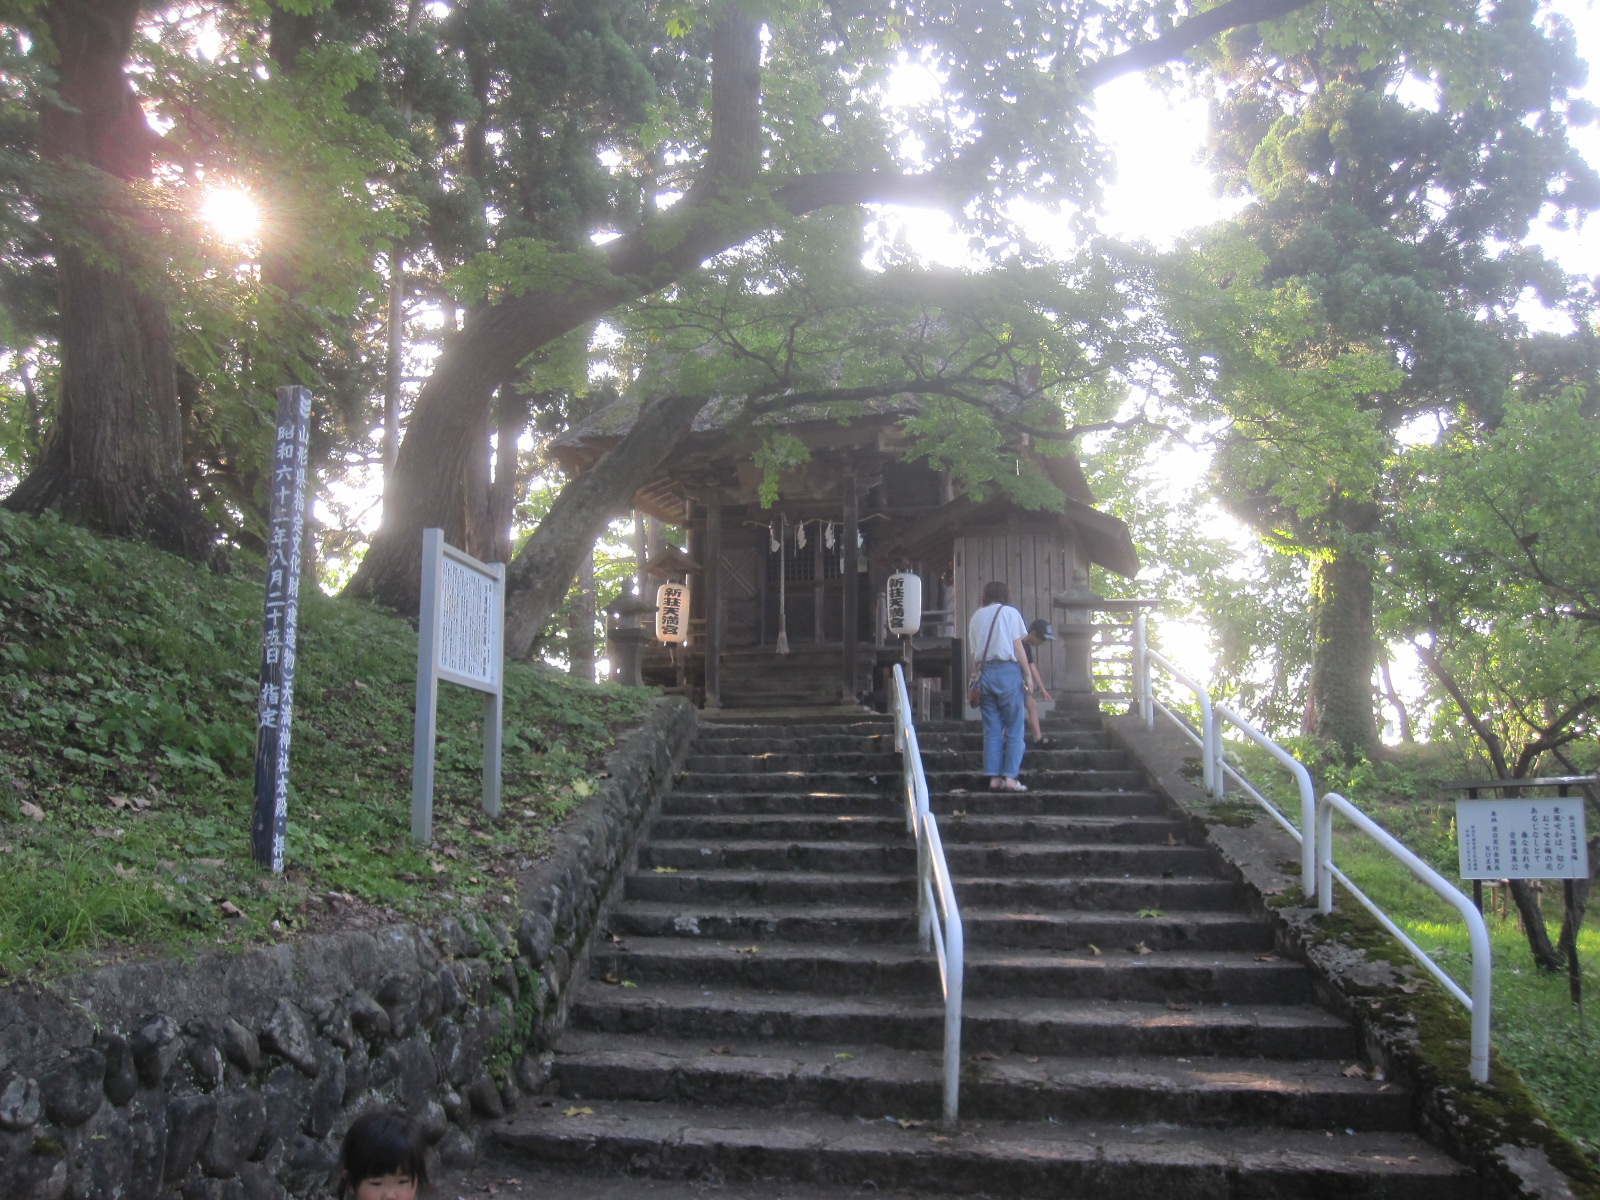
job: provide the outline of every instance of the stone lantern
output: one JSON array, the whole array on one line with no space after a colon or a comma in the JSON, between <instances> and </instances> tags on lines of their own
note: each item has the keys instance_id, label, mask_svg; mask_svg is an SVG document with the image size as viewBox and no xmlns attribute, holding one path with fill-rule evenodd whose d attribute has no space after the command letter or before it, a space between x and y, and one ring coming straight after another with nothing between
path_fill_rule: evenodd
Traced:
<instances>
[{"instance_id":1,"label":"stone lantern","mask_svg":"<svg viewBox=\"0 0 1600 1200\"><path fill-rule=\"evenodd\" d=\"M641 666L644 647L654 640L654 618L657 603L652 599L623 592L605 607L609 617L607 632L607 651L612 663L612 679L625 686L642 686Z\"/></svg>"},{"instance_id":2,"label":"stone lantern","mask_svg":"<svg viewBox=\"0 0 1600 1200\"><path fill-rule=\"evenodd\" d=\"M1086 700L1093 707L1095 687L1091 667L1091 659L1095 629L1092 613L1106 602L1089 587L1086 571L1075 570L1073 579L1067 588L1052 594L1052 605L1064 612L1055 625L1057 637L1061 644L1065 677L1057 683L1058 696L1064 708L1081 708Z\"/></svg>"}]
</instances>

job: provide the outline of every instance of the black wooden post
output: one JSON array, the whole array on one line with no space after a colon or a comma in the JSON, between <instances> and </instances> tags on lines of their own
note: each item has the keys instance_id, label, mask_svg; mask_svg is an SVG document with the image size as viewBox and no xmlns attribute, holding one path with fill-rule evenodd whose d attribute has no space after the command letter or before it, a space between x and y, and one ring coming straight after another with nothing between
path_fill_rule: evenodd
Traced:
<instances>
[{"instance_id":1,"label":"black wooden post","mask_svg":"<svg viewBox=\"0 0 1600 1200\"><path fill-rule=\"evenodd\" d=\"M844 560L843 565L843 669L842 702L847 704L856 702L859 608L859 574L860 548L858 543L859 519L859 502L856 471L853 464L844 476L843 485Z\"/></svg>"},{"instance_id":2,"label":"black wooden post","mask_svg":"<svg viewBox=\"0 0 1600 1200\"><path fill-rule=\"evenodd\" d=\"M294 386L277 389L278 407L271 476L267 564L255 768L255 793L252 826L253 856L258 865L280 873L283 869L296 656L298 600L303 547L311 394L305 387Z\"/></svg>"},{"instance_id":3,"label":"black wooden post","mask_svg":"<svg viewBox=\"0 0 1600 1200\"><path fill-rule=\"evenodd\" d=\"M706 546L703 560L706 586L705 708L720 708L720 657L723 646L721 553L722 547L722 498L720 488L711 487L705 497L706 519Z\"/></svg>"}]
</instances>

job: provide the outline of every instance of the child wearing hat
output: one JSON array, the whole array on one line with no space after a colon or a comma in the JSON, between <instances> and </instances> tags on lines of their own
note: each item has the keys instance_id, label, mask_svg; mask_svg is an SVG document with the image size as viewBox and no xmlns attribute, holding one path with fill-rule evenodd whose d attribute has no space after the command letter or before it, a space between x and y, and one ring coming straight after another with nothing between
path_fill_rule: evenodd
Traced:
<instances>
[{"instance_id":1,"label":"child wearing hat","mask_svg":"<svg viewBox=\"0 0 1600 1200\"><path fill-rule=\"evenodd\" d=\"M1056 640L1052 624L1040 618L1029 625L1027 634L1021 641L1026 657L1024 681L1032 685L1025 692L1026 722L1035 748L1048 749L1054 746L1053 741L1043 736L1035 697L1041 697L1046 701L1054 700L1045 688L1035 662L1034 648L1048 641Z\"/></svg>"}]
</instances>

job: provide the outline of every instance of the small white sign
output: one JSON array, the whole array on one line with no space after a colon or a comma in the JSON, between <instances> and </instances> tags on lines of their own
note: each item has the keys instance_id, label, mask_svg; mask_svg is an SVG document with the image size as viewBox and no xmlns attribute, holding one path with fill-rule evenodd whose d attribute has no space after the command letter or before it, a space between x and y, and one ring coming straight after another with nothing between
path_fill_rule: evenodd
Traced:
<instances>
[{"instance_id":1,"label":"small white sign","mask_svg":"<svg viewBox=\"0 0 1600 1200\"><path fill-rule=\"evenodd\" d=\"M1579 797L1534 799L1482 799L1457 801L1457 828L1462 879L1545 879L1586 878L1588 874L1583 798Z\"/></svg>"}]
</instances>

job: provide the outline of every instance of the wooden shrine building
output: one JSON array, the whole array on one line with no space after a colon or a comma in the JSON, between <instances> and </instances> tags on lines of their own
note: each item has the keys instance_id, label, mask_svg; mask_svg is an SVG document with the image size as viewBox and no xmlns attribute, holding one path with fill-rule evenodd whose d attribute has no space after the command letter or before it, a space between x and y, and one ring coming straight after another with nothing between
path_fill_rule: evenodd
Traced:
<instances>
[{"instance_id":1,"label":"wooden shrine building","mask_svg":"<svg viewBox=\"0 0 1600 1200\"><path fill-rule=\"evenodd\" d=\"M965 626L988 579L1005 580L1026 619L1062 620L1051 606L1086 590L1090 563L1130 577L1139 563L1124 523L1095 509L1084 473L1074 457L1042 457L1024 445L1018 452L1037 464L1066 496L1060 511L1027 511L1006 500L978 500L955 492L947 474L906 457L907 439L898 422L917 410L915 399L901 396L843 424L819 411L795 411L767 420L806 445L811 461L782 473L773 505L761 505L762 472L753 459L762 433L740 420L736 405L709 405L663 467L633 496L634 511L685 531L687 547L652 546L644 565L651 600L661 582L689 584L688 641L681 645L647 644L641 666L644 683L679 688L706 708L785 709L884 703L892 663L911 660L913 689L939 713L965 692ZM551 442L551 454L571 473L589 470L632 424L638 402L623 399ZM884 599L886 579L897 570L911 570L921 578L924 616L920 633L909 639L888 635ZM1066 661L1063 640L1041 646L1038 664L1048 688L1087 674Z\"/></svg>"}]
</instances>

